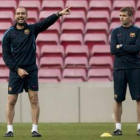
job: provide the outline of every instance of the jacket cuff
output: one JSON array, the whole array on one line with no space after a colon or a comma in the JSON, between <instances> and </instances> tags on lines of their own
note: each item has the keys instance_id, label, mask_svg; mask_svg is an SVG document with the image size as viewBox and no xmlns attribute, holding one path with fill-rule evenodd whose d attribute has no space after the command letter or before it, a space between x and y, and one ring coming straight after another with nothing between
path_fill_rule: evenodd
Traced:
<instances>
[{"instance_id":1,"label":"jacket cuff","mask_svg":"<svg viewBox=\"0 0 140 140\"><path fill-rule=\"evenodd\" d=\"M15 72L16 70L16 73L19 67L17 65L14 69Z\"/></svg>"}]
</instances>

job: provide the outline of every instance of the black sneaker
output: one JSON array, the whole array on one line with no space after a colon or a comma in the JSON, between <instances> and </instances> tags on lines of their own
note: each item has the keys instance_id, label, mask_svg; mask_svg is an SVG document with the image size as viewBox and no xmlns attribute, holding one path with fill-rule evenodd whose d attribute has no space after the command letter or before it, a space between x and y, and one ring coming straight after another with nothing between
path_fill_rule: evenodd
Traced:
<instances>
[{"instance_id":1,"label":"black sneaker","mask_svg":"<svg viewBox=\"0 0 140 140\"><path fill-rule=\"evenodd\" d=\"M122 131L118 129L115 129L112 135L116 136L121 135L122 135Z\"/></svg>"},{"instance_id":2,"label":"black sneaker","mask_svg":"<svg viewBox=\"0 0 140 140\"><path fill-rule=\"evenodd\" d=\"M7 132L6 133L4 136L5 137L13 137L13 132L11 131Z\"/></svg>"},{"instance_id":3,"label":"black sneaker","mask_svg":"<svg viewBox=\"0 0 140 140\"><path fill-rule=\"evenodd\" d=\"M140 129L137 130L137 135L139 135L140 137Z\"/></svg>"},{"instance_id":4,"label":"black sneaker","mask_svg":"<svg viewBox=\"0 0 140 140\"><path fill-rule=\"evenodd\" d=\"M32 133L32 137L41 137L41 134L37 133L39 132L33 131Z\"/></svg>"}]
</instances>

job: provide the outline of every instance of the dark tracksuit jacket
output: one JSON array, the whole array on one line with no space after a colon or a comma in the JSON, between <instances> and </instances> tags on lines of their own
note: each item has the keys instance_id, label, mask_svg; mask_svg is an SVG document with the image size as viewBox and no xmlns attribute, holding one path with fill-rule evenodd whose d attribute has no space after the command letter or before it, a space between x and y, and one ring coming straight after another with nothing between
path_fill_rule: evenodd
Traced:
<instances>
[{"instance_id":1,"label":"dark tracksuit jacket","mask_svg":"<svg viewBox=\"0 0 140 140\"><path fill-rule=\"evenodd\" d=\"M37 67L36 64L36 42L35 42L37 35L41 32L45 30L55 22L59 17L55 14L54 14L41 21L31 25L25 24L25 25L24 29L17 30L19 29L16 28L16 24L10 28L6 31L3 37L2 43L3 57L5 63L11 70L16 71L17 71L18 68L22 68Z\"/></svg>"},{"instance_id":2,"label":"dark tracksuit jacket","mask_svg":"<svg viewBox=\"0 0 140 140\"><path fill-rule=\"evenodd\" d=\"M140 28L137 27L133 25L131 26L126 28L126 27L121 26L117 28L116 28L112 31L111 38L110 50L112 55L115 55L114 66L114 70L117 69L127 69L140 68L139 54L140 48ZM118 49L115 47L119 44L122 44L122 47Z\"/></svg>"}]
</instances>

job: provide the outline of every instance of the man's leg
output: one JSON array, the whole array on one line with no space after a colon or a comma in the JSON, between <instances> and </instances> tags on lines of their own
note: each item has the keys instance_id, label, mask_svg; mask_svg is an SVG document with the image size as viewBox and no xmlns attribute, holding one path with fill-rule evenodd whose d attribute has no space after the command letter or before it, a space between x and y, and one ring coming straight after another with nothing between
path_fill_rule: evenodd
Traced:
<instances>
[{"instance_id":1,"label":"man's leg","mask_svg":"<svg viewBox=\"0 0 140 140\"><path fill-rule=\"evenodd\" d=\"M137 131L138 129L137 134L140 135L140 100L135 101L137 102L137 114L138 122Z\"/></svg>"},{"instance_id":2,"label":"man's leg","mask_svg":"<svg viewBox=\"0 0 140 140\"><path fill-rule=\"evenodd\" d=\"M16 94L12 95L9 95L8 93L7 107L6 105L6 112L7 126L7 133L5 135L6 137L10 137L14 134L8 132L13 132L13 128L12 124L13 126L13 122L15 111L15 105L17 101L18 95L19 94L14 95Z\"/></svg>"},{"instance_id":3,"label":"man's leg","mask_svg":"<svg viewBox=\"0 0 140 140\"><path fill-rule=\"evenodd\" d=\"M121 123L121 119L122 111L122 102L119 102L115 101L114 106L115 122L117 123Z\"/></svg>"},{"instance_id":4,"label":"man's leg","mask_svg":"<svg viewBox=\"0 0 140 140\"><path fill-rule=\"evenodd\" d=\"M36 132L38 132L37 128L38 130L38 125L40 110L38 96L38 91L33 91L29 89L28 93L31 106L31 110L32 120L33 123L32 130L31 130L33 135L31 136L36 137L40 137L42 136L38 133Z\"/></svg>"}]
</instances>

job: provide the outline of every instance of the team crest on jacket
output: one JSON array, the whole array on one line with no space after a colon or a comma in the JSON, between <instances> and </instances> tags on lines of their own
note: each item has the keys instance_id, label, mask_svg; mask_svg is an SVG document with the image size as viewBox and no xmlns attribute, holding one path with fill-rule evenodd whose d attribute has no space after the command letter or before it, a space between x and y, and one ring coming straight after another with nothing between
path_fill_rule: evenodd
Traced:
<instances>
[{"instance_id":1,"label":"team crest on jacket","mask_svg":"<svg viewBox=\"0 0 140 140\"><path fill-rule=\"evenodd\" d=\"M130 37L135 37L135 33L130 33Z\"/></svg>"},{"instance_id":2,"label":"team crest on jacket","mask_svg":"<svg viewBox=\"0 0 140 140\"><path fill-rule=\"evenodd\" d=\"M25 34L29 34L31 32L27 29L25 30L24 31Z\"/></svg>"}]
</instances>

